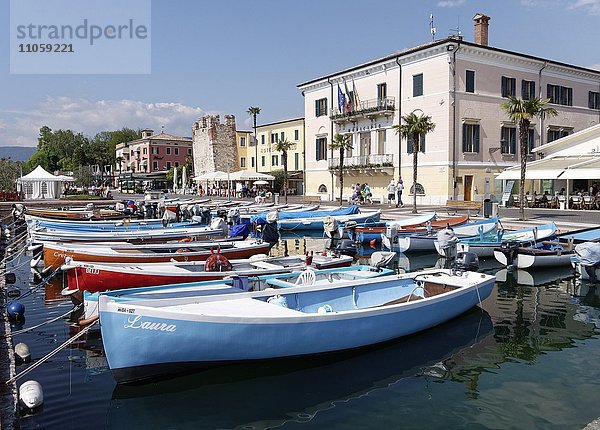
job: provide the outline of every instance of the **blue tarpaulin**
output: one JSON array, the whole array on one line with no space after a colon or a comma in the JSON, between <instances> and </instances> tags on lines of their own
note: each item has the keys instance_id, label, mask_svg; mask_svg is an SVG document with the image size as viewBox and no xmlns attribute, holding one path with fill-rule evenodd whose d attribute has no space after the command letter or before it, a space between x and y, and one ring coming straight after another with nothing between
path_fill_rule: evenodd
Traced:
<instances>
[{"instance_id":1,"label":"blue tarpaulin","mask_svg":"<svg viewBox=\"0 0 600 430\"><path fill-rule=\"evenodd\" d=\"M278 213L278 219L281 220L295 219L318 218L329 216L335 216L350 215L359 213L359 208L357 205L353 205L346 208L331 210L309 211L289 211L291 212L282 211ZM260 224L267 223L266 219L267 213L262 213L253 216L250 218L250 222Z\"/></svg>"}]
</instances>

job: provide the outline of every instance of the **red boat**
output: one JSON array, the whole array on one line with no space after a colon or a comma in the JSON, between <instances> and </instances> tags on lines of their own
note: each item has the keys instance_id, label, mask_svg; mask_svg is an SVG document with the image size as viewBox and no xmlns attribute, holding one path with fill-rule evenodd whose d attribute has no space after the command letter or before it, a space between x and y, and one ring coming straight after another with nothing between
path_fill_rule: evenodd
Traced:
<instances>
[{"instance_id":1,"label":"red boat","mask_svg":"<svg viewBox=\"0 0 600 430\"><path fill-rule=\"evenodd\" d=\"M66 270L68 287L69 291L77 290L81 291L96 292L127 288L142 287L222 279L228 276L255 276L291 272L295 270L301 270L306 267L307 262L316 269L325 269L350 266L353 261L352 257L343 255L337 256L329 256L317 255L309 257L300 256L278 257L269 258L265 255L256 255L249 259L229 261L219 254L214 254L206 261L171 263L116 264L72 262L65 264L61 269ZM220 261L215 264L215 259Z\"/></svg>"}]
</instances>

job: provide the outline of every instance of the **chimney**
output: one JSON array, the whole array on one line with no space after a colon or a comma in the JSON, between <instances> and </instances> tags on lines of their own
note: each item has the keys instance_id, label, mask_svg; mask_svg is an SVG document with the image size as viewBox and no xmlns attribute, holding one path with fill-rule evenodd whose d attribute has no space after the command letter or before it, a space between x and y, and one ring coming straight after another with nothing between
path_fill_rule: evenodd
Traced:
<instances>
[{"instance_id":1,"label":"chimney","mask_svg":"<svg viewBox=\"0 0 600 430\"><path fill-rule=\"evenodd\" d=\"M142 139L148 138L152 136L153 132L153 130L147 128L142 130Z\"/></svg>"},{"instance_id":2,"label":"chimney","mask_svg":"<svg viewBox=\"0 0 600 430\"><path fill-rule=\"evenodd\" d=\"M488 46L488 29L490 17L480 13L478 13L473 17L474 25L475 43L484 46Z\"/></svg>"}]
</instances>

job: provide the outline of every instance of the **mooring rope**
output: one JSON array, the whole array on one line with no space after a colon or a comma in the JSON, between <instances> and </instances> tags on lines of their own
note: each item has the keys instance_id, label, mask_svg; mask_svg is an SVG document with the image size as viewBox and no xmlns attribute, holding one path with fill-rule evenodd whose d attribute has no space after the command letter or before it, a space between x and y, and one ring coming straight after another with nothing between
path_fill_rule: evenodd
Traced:
<instances>
[{"instance_id":1,"label":"mooring rope","mask_svg":"<svg viewBox=\"0 0 600 430\"><path fill-rule=\"evenodd\" d=\"M85 334L95 325L98 320L96 320L88 326L78 333L70 338L58 347L52 351L32 365L18 374L6 381L6 384L10 384L14 382L18 379L32 371L38 367L51 357L55 355L76 340L81 337Z\"/></svg>"},{"instance_id":2,"label":"mooring rope","mask_svg":"<svg viewBox=\"0 0 600 430\"><path fill-rule=\"evenodd\" d=\"M4 338L7 338L27 332L38 328L56 321L66 316L82 307L82 304L79 304L63 314L51 319L30 327L15 331L9 334L4 335Z\"/></svg>"}]
</instances>

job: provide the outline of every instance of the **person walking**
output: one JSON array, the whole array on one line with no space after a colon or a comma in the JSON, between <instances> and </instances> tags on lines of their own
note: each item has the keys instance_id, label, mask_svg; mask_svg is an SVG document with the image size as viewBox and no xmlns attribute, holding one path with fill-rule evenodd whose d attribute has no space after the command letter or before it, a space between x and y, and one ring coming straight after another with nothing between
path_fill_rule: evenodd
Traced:
<instances>
[{"instance_id":1,"label":"person walking","mask_svg":"<svg viewBox=\"0 0 600 430\"><path fill-rule=\"evenodd\" d=\"M396 185L393 178L392 178L387 188L388 192L388 207L391 208L392 203L395 199L396 189Z\"/></svg>"},{"instance_id":2,"label":"person walking","mask_svg":"<svg viewBox=\"0 0 600 430\"><path fill-rule=\"evenodd\" d=\"M396 186L397 197L396 206L397 207L404 207L404 205L402 201L402 195L404 186L403 185L403 181L401 177L400 177Z\"/></svg>"},{"instance_id":3,"label":"person walking","mask_svg":"<svg viewBox=\"0 0 600 430\"><path fill-rule=\"evenodd\" d=\"M366 204L367 202L372 205L373 204L372 197L372 193L369 185L367 184L369 183L365 183L364 191L365 197L364 196L365 202Z\"/></svg>"}]
</instances>

